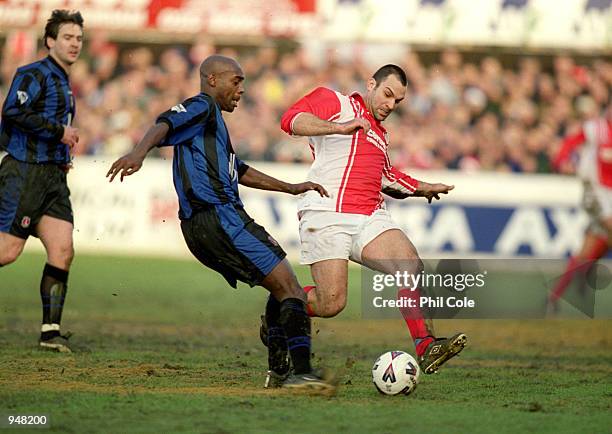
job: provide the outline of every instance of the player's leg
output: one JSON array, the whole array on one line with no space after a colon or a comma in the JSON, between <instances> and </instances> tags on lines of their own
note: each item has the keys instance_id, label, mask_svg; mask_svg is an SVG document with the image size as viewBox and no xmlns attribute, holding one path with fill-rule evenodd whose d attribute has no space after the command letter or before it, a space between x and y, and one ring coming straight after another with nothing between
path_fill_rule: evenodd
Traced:
<instances>
[{"instance_id":1,"label":"player's leg","mask_svg":"<svg viewBox=\"0 0 612 434\"><path fill-rule=\"evenodd\" d=\"M5 266L15 261L22 252L30 232L29 228L30 216L24 191L27 191L28 173L27 166L7 155L0 165L0 267Z\"/></svg>"},{"instance_id":2,"label":"player's leg","mask_svg":"<svg viewBox=\"0 0 612 434\"><path fill-rule=\"evenodd\" d=\"M62 352L71 352L70 347L67 342L67 338L60 335L60 328L64 304L67 292L67 286L69 270L74 256L73 239L72 240L73 226L71 222L46 215L44 215L36 227L37 234L44 246L47 254L47 261L43 270L40 287L40 292L43 310L40 344L42 348L50 349Z\"/></svg>"},{"instance_id":3,"label":"player's leg","mask_svg":"<svg viewBox=\"0 0 612 434\"><path fill-rule=\"evenodd\" d=\"M328 260L315 263L311 267L311 272L316 286L304 287L304 291L307 295L306 309L309 316L330 317L340 312L346 304L347 266L347 260ZM269 370L266 382L266 387L275 387L275 383L278 383L289 369L287 357L287 342L283 327L278 323L280 304L275 296L270 294L260 330L260 337L263 343L268 347L269 361Z\"/></svg>"},{"instance_id":4,"label":"player's leg","mask_svg":"<svg viewBox=\"0 0 612 434\"><path fill-rule=\"evenodd\" d=\"M565 270L555 285L548 298L548 308L553 314L558 308L558 301L563 295L573 280L578 276L584 276L588 271L596 260L600 258L608 251L609 245L608 237L592 230L587 230L584 237L583 243L579 251L568 260Z\"/></svg>"},{"instance_id":5,"label":"player's leg","mask_svg":"<svg viewBox=\"0 0 612 434\"><path fill-rule=\"evenodd\" d=\"M25 245L26 240L24 239L6 232L0 232L0 267L7 265L15 261L19 256L22 252Z\"/></svg>"},{"instance_id":6,"label":"player's leg","mask_svg":"<svg viewBox=\"0 0 612 434\"><path fill-rule=\"evenodd\" d=\"M306 296L287 260L283 258L261 282L261 286L267 289L270 293L266 308L265 317L268 328L268 345L270 356L275 360L270 360L270 368L281 374L287 371L288 367L282 355L287 350L291 353L295 373L306 373L311 371L310 360L310 321L305 311Z\"/></svg>"},{"instance_id":7,"label":"player's leg","mask_svg":"<svg viewBox=\"0 0 612 434\"><path fill-rule=\"evenodd\" d=\"M272 269L259 284L271 292L266 308L266 321L268 325L268 331L269 371L266 380L265 387L274 387L280 385L287 388L312 390L326 394L332 394L336 387L326 378L324 374L312 368L311 363L311 321L306 311L306 296L287 260L283 259ZM290 357L294 373L290 373L286 358L287 350Z\"/></svg>"},{"instance_id":8,"label":"player's leg","mask_svg":"<svg viewBox=\"0 0 612 434\"><path fill-rule=\"evenodd\" d=\"M287 349L294 367L294 374L284 382L282 386L325 390L333 387L312 373L310 362L310 320L305 309L305 295L285 257L285 253L275 240L240 207L230 204L216 206L199 212L190 219L180 224L187 244L196 257L206 265L222 273L229 283L235 286L236 280L240 280L252 286L261 285L270 292L269 305L266 311L270 321L270 327L280 327L286 338Z\"/></svg>"},{"instance_id":9,"label":"player's leg","mask_svg":"<svg viewBox=\"0 0 612 434\"><path fill-rule=\"evenodd\" d=\"M583 191L582 205L589 218L589 224L585 232L584 240L579 251L568 260L564 272L547 298L547 312L553 314L558 311L558 301L566 291L569 286L576 278L580 278L583 282L586 275L596 261L605 255L609 248L612 231L612 190L600 185L594 185L589 182L583 182Z\"/></svg>"},{"instance_id":10,"label":"player's leg","mask_svg":"<svg viewBox=\"0 0 612 434\"><path fill-rule=\"evenodd\" d=\"M310 316L333 317L343 310L347 301L348 261L354 236L367 216L351 214L345 214L328 211L306 211L301 215L300 224L301 256L300 262L305 265L310 265L312 275L315 285L304 288L308 295L307 309Z\"/></svg>"},{"instance_id":11,"label":"player's leg","mask_svg":"<svg viewBox=\"0 0 612 434\"><path fill-rule=\"evenodd\" d=\"M65 225L69 224L71 229L72 224L60 220L56 222L42 215L46 210L55 213L65 219L72 220L72 214L68 198L69 192L65 182L65 173L55 166L26 164L7 156L0 167L0 233L0 253L2 264L9 262L21 253L26 239L33 233L38 233L48 251L52 252L51 257L58 267L64 266L66 261L60 261L55 251L59 244L53 240L57 237L64 238ZM59 334L59 326L61 315L61 306L50 303L51 294L56 295L55 299L62 302L65 295L65 283L67 276L67 268L54 270L47 264L44 270L40 288L43 310L43 321L40 344L43 348L61 351L70 351L65 341Z\"/></svg>"},{"instance_id":12,"label":"player's leg","mask_svg":"<svg viewBox=\"0 0 612 434\"><path fill-rule=\"evenodd\" d=\"M414 246L403 232L399 229L389 229L380 233L362 248L360 254L360 262L372 269L389 274L402 273L419 274L422 269L422 263ZM450 338L435 338L432 323L417 305L415 308L405 307L400 309L414 342L418 359L422 370L428 374L435 372L445 362L456 355L464 348L467 338L463 333L456 334ZM398 297L418 300L420 293L420 288L399 288ZM384 229L386 225L382 216L382 222L377 222L375 217L370 225L374 232L377 225Z\"/></svg>"},{"instance_id":13,"label":"player's leg","mask_svg":"<svg viewBox=\"0 0 612 434\"><path fill-rule=\"evenodd\" d=\"M316 262L311 265L311 272L315 285L303 288L307 293L307 308L310 316L322 317L327 318L335 316L345 308L347 300L348 270L348 259L330 259Z\"/></svg>"},{"instance_id":14,"label":"player's leg","mask_svg":"<svg viewBox=\"0 0 612 434\"><path fill-rule=\"evenodd\" d=\"M405 234L400 229L390 229L378 235L364 247L361 253L361 263L371 269L388 274L393 274L397 272L404 272L417 276L423 269L422 263L414 246ZM432 340L434 333L432 322L426 318L418 307L414 308L399 308L417 348L417 354L421 353ZM420 288L399 288L398 297L418 300L420 296Z\"/></svg>"}]
</instances>

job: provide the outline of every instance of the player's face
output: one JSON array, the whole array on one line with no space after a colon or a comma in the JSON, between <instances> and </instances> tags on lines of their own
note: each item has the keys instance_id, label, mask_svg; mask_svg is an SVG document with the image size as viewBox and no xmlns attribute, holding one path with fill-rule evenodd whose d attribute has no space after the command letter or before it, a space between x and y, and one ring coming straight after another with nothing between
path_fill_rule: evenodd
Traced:
<instances>
[{"instance_id":1,"label":"player's face","mask_svg":"<svg viewBox=\"0 0 612 434\"><path fill-rule=\"evenodd\" d=\"M83 33L81 28L79 25L72 23L61 24L59 29L57 39L47 38L47 43L50 48L50 53L58 60L65 65L70 66L78 59L83 45Z\"/></svg>"},{"instance_id":2,"label":"player's face","mask_svg":"<svg viewBox=\"0 0 612 434\"><path fill-rule=\"evenodd\" d=\"M244 92L244 73L239 67L235 69L216 74L216 79L218 90L216 100L223 111L232 112L238 106L238 102Z\"/></svg>"},{"instance_id":3,"label":"player's face","mask_svg":"<svg viewBox=\"0 0 612 434\"><path fill-rule=\"evenodd\" d=\"M368 80L367 87L368 94L367 99L369 102L371 114L379 121L384 121L388 116L404 98L406 93L406 87L402 85L397 76L391 74L378 83L372 78Z\"/></svg>"}]
</instances>

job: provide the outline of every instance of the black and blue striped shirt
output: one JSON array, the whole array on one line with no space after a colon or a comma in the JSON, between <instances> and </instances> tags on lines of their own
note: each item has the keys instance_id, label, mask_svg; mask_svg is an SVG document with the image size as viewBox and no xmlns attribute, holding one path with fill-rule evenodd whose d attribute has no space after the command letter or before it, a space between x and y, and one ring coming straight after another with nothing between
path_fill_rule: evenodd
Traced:
<instances>
[{"instance_id":1,"label":"black and blue striped shirt","mask_svg":"<svg viewBox=\"0 0 612 434\"><path fill-rule=\"evenodd\" d=\"M70 87L67 72L49 55L42 60L20 67L16 73L2 109L2 116L0 124L0 148L19 161L31 163L49 163L64 164L70 162L69 147L61 141L64 131L64 125L70 125L75 115L75 103Z\"/></svg>"},{"instance_id":2,"label":"black and blue striped shirt","mask_svg":"<svg viewBox=\"0 0 612 434\"><path fill-rule=\"evenodd\" d=\"M203 92L173 107L159 116L157 122L164 122L169 126L170 130L161 146L174 146L173 177L175 188L179 198L179 218L188 220L195 209L202 206L232 203L242 206L238 191L238 179L249 168L234 153L228 131L219 107L211 97Z\"/></svg>"}]
</instances>

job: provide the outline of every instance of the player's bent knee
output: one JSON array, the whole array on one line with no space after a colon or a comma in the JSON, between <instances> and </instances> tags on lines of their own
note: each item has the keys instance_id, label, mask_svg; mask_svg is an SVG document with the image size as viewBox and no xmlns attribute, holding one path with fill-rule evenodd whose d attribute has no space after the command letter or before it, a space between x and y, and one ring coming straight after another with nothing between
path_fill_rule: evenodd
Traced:
<instances>
[{"instance_id":1,"label":"player's bent knee","mask_svg":"<svg viewBox=\"0 0 612 434\"><path fill-rule=\"evenodd\" d=\"M404 260L393 264L393 273L397 271L404 271L410 274L417 275L424 271L424 265L422 260L418 257L408 260Z\"/></svg>"},{"instance_id":2,"label":"player's bent knee","mask_svg":"<svg viewBox=\"0 0 612 434\"><path fill-rule=\"evenodd\" d=\"M18 255L14 255L9 252L4 252L0 253L0 266L4 266L8 265L12 263L17 259Z\"/></svg>"},{"instance_id":3,"label":"player's bent knee","mask_svg":"<svg viewBox=\"0 0 612 434\"><path fill-rule=\"evenodd\" d=\"M15 262L21 253L23 248L19 246L15 247L11 247L3 250L0 254L0 265L4 266Z\"/></svg>"},{"instance_id":4,"label":"player's bent knee","mask_svg":"<svg viewBox=\"0 0 612 434\"><path fill-rule=\"evenodd\" d=\"M61 268L67 269L71 264L73 260L74 256L74 248L72 244L67 244L59 247L48 252L48 258L50 263L57 266Z\"/></svg>"},{"instance_id":5,"label":"player's bent knee","mask_svg":"<svg viewBox=\"0 0 612 434\"><path fill-rule=\"evenodd\" d=\"M316 313L319 317L326 318L330 318L334 317L340 313L344 308L344 306L340 306L337 305L333 306L327 306L319 308Z\"/></svg>"},{"instance_id":6,"label":"player's bent knee","mask_svg":"<svg viewBox=\"0 0 612 434\"><path fill-rule=\"evenodd\" d=\"M346 298L340 298L342 299L337 299L330 302L324 303L320 306L318 306L317 311L318 316L326 318L334 317L344 310L346 303Z\"/></svg>"}]
</instances>

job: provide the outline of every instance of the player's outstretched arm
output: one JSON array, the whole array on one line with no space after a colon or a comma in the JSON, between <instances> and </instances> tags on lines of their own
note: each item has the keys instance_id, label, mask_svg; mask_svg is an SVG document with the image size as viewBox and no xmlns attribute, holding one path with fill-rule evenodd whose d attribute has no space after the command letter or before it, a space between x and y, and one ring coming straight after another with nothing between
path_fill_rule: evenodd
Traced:
<instances>
[{"instance_id":1,"label":"player's outstretched arm","mask_svg":"<svg viewBox=\"0 0 612 434\"><path fill-rule=\"evenodd\" d=\"M350 135L362 128L366 133L371 127L369 120L361 118L356 118L350 121L340 123L327 121L319 118L311 113L301 112L294 119L291 126L291 131L293 135L302 136L318 136L335 134Z\"/></svg>"},{"instance_id":2,"label":"player's outstretched arm","mask_svg":"<svg viewBox=\"0 0 612 434\"><path fill-rule=\"evenodd\" d=\"M431 184L423 181L418 181L418 187L414 192L412 196L417 197L423 197L427 198L429 204L433 199L440 200L440 194L448 194L448 192L454 189L454 185L448 185L440 183Z\"/></svg>"},{"instance_id":3,"label":"player's outstretched arm","mask_svg":"<svg viewBox=\"0 0 612 434\"><path fill-rule=\"evenodd\" d=\"M239 179L239 183L249 187L263 190L284 192L294 195L300 194L310 190L316 190L320 195L330 197L324 187L316 183L310 182L306 182L295 184L290 184L267 175L251 167L249 167Z\"/></svg>"},{"instance_id":4,"label":"player's outstretched arm","mask_svg":"<svg viewBox=\"0 0 612 434\"><path fill-rule=\"evenodd\" d=\"M132 151L115 161L105 176L110 177L109 182L113 181L116 175L120 173L120 181L122 182L124 177L131 175L139 170L142 166L144 159L149 151L154 147L160 144L166 136L169 130L169 126L163 122L159 122L148 130L145 135Z\"/></svg>"}]
</instances>

